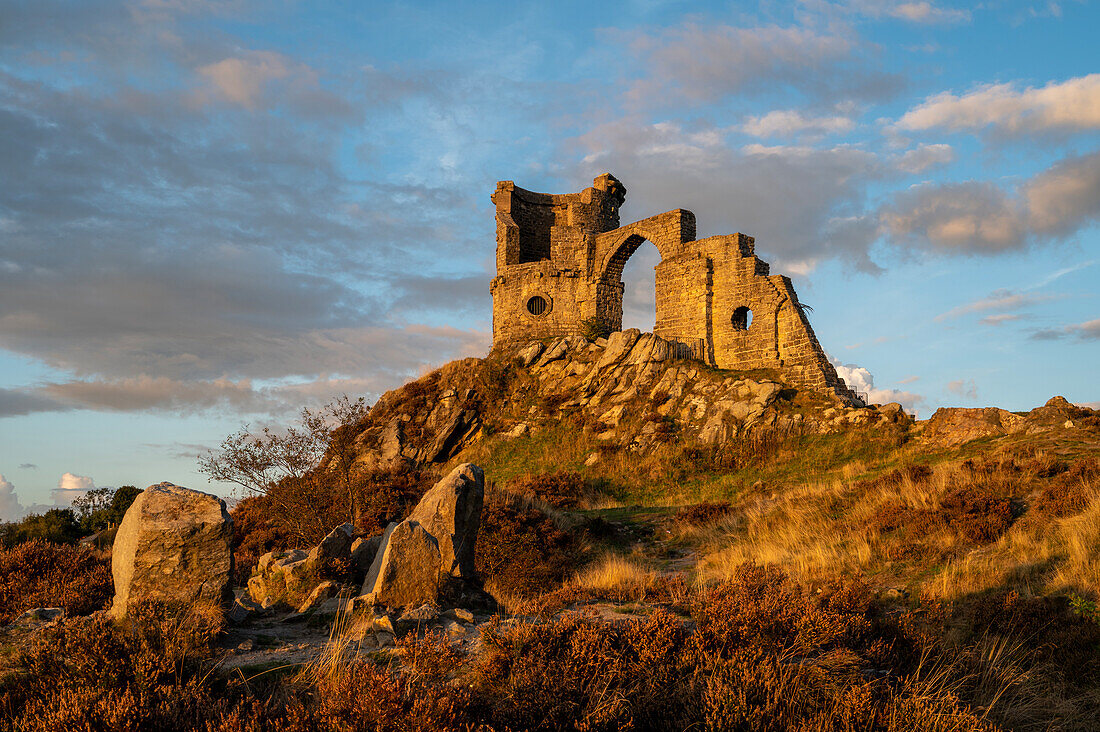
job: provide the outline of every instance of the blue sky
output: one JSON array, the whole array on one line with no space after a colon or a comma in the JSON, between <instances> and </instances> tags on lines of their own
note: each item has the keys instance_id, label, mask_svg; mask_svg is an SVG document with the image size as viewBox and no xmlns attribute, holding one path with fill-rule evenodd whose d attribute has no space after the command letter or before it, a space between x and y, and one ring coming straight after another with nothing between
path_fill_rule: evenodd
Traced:
<instances>
[{"instance_id":1,"label":"blue sky","mask_svg":"<svg viewBox=\"0 0 1100 732\"><path fill-rule=\"evenodd\" d=\"M177 0L0 3L0 516L62 504L89 487L168 481L215 491L195 469L195 457L242 424L278 424L345 391L373 401L381 392L446 361L488 351L495 223L489 197L498 179L545 192L578 191L607 170L628 188L624 222L683 206L696 212L700 236L738 231L756 236L758 253L794 281L822 344L854 385L881 401L898 399L925 417L942 405L1032 407L1059 393L1078 403L1097 403L1100 353L1100 57L1095 40L1100 13L1088 3L805 2L793 3L320 3ZM652 328L654 247L647 245L628 262L625 325Z\"/></svg>"}]
</instances>

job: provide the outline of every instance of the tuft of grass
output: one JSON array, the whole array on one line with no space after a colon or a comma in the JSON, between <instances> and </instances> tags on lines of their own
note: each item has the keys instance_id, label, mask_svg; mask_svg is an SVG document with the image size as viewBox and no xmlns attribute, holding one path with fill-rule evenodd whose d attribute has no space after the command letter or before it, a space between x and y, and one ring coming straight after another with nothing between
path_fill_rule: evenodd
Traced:
<instances>
[{"instance_id":1,"label":"tuft of grass","mask_svg":"<svg viewBox=\"0 0 1100 732\"><path fill-rule=\"evenodd\" d=\"M618 554L610 553L597 560L576 574L572 580L572 584L582 589L600 592L616 591L622 593L641 595L656 585L661 575L639 559Z\"/></svg>"}]
</instances>

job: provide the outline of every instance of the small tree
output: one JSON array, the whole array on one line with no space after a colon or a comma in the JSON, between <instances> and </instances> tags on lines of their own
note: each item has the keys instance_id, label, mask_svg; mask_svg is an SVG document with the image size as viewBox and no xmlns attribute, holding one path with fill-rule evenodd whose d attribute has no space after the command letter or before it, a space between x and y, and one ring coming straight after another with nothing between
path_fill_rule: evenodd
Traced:
<instances>
[{"instance_id":1,"label":"small tree","mask_svg":"<svg viewBox=\"0 0 1100 732\"><path fill-rule=\"evenodd\" d=\"M106 487L94 489L73 500L72 505L79 520L82 530L86 533L96 532L119 524L128 509L141 491L134 486L128 485L115 489Z\"/></svg>"},{"instance_id":2,"label":"small tree","mask_svg":"<svg viewBox=\"0 0 1100 732\"><path fill-rule=\"evenodd\" d=\"M218 449L199 458L199 470L213 480L234 483L251 492L270 497L279 508L298 514L300 508L287 502L284 491L274 490L282 484L292 484L313 494L323 485L329 472L333 473L346 495L350 521L358 521L361 509L352 478L352 469L355 459L354 442L357 435L356 428L370 410L363 398L352 401L345 394L318 410L303 409L297 423L280 433L265 427L259 434L252 433L246 425L226 438Z\"/></svg>"}]
</instances>

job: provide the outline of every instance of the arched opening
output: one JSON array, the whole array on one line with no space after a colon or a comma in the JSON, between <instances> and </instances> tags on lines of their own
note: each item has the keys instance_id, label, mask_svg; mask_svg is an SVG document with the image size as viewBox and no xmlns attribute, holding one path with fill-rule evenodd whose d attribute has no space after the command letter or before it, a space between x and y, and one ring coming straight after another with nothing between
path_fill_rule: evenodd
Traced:
<instances>
[{"instance_id":1,"label":"arched opening","mask_svg":"<svg viewBox=\"0 0 1100 732\"><path fill-rule=\"evenodd\" d=\"M622 329L637 328L643 332L653 332L655 328L656 300L655 267L661 262L662 257L656 246L647 239L642 239L627 258L621 271L621 280L623 284Z\"/></svg>"},{"instance_id":2,"label":"arched opening","mask_svg":"<svg viewBox=\"0 0 1100 732\"><path fill-rule=\"evenodd\" d=\"M751 326L752 318L752 312L748 307L740 306L734 310L731 318L731 322L734 330L741 331L747 330Z\"/></svg>"}]
</instances>

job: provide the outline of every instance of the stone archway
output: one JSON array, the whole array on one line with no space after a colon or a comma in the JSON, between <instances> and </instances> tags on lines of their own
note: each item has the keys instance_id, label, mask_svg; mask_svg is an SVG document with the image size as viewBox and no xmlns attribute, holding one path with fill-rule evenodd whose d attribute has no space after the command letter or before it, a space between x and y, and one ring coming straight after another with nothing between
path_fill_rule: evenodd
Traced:
<instances>
[{"instance_id":1,"label":"stone archway","mask_svg":"<svg viewBox=\"0 0 1100 732\"><path fill-rule=\"evenodd\" d=\"M683 209L676 209L596 236L589 274L596 286L596 316L612 331L621 330L622 326L624 285L622 281L622 274L627 262L644 242L649 241L657 248L662 263L673 257L683 254L695 237L695 217L691 212ZM655 291L655 322L660 323L662 319L660 294Z\"/></svg>"},{"instance_id":2,"label":"stone archway","mask_svg":"<svg viewBox=\"0 0 1100 732\"><path fill-rule=\"evenodd\" d=\"M599 264L596 286L596 308L597 316L610 331L614 332L622 329L625 288L623 275L627 262L646 241L657 245L647 233L636 231L627 231L618 244L608 249L603 262ZM664 253L657 247L663 261Z\"/></svg>"}]
</instances>

